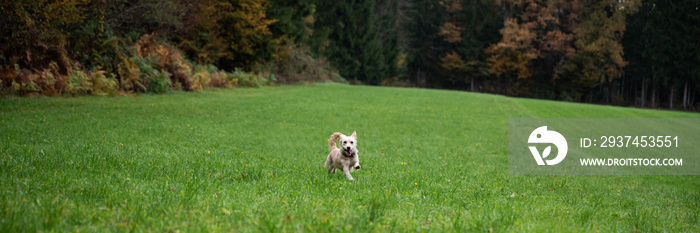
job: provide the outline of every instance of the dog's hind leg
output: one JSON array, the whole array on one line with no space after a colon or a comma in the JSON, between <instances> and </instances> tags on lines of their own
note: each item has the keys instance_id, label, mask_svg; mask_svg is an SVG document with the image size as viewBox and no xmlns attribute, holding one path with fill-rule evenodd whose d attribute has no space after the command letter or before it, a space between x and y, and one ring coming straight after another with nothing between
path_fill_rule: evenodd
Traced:
<instances>
[{"instance_id":1,"label":"dog's hind leg","mask_svg":"<svg viewBox=\"0 0 700 233\"><path fill-rule=\"evenodd\" d=\"M331 172L331 170L335 170L334 169L331 163L331 159L330 156L329 156L326 161L324 165L324 168L327 169L329 175Z\"/></svg>"},{"instance_id":2,"label":"dog's hind leg","mask_svg":"<svg viewBox=\"0 0 700 233\"><path fill-rule=\"evenodd\" d=\"M343 166L343 172L345 173L346 177L347 178L352 181L354 181L354 179L351 175L350 172L350 168L347 166Z\"/></svg>"}]
</instances>

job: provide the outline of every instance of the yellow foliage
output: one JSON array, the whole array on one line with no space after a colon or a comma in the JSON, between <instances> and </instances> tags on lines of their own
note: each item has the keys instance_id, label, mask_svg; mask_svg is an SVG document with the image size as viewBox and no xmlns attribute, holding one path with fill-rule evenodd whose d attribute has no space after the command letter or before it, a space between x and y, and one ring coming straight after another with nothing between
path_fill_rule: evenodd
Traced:
<instances>
[{"instance_id":1,"label":"yellow foliage","mask_svg":"<svg viewBox=\"0 0 700 233\"><path fill-rule=\"evenodd\" d=\"M517 77L517 79L528 79L532 74L528 67L530 59L520 51L507 48L499 48L494 44L487 49L486 53L491 55L487 58L490 73L500 77L506 76L513 77Z\"/></svg>"},{"instance_id":2,"label":"yellow foliage","mask_svg":"<svg viewBox=\"0 0 700 233\"><path fill-rule=\"evenodd\" d=\"M503 36L501 41L495 45L500 49L510 49L519 50L526 56L530 59L536 59L539 55L539 51L535 48L533 43L537 39L537 35L533 31L529 30L527 26L518 24L516 19L511 19L506 22L505 28L501 29L501 33Z\"/></svg>"},{"instance_id":3,"label":"yellow foliage","mask_svg":"<svg viewBox=\"0 0 700 233\"><path fill-rule=\"evenodd\" d=\"M453 71L462 71L466 70L467 66L467 65L462 59L460 55L453 51L451 51L440 59L442 68Z\"/></svg>"},{"instance_id":4,"label":"yellow foliage","mask_svg":"<svg viewBox=\"0 0 700 233\"><path fill-rule=\"evenodd\" d=\"M138 85L134 85L140 82L141 75L141 71L137 64L131 60L128 59L122 56L119 57L121 61L118 65L118 70L117 68L118 73L121 78L121 82L120 85L122 89L129 90L133 90ZM145 92L145 88L141 88L144 90Z\"/></svg>"},{"instance_id":5,"label":"yellow foliage","mask_svg":"<svg viewBox=\"0 0 700 233\"><path fill-rule=\"evenodd\" d=\"M261 47L266 41L266 37L273 35L268 26L278 20L266 19L267 0L235 0L231 1L216 2L206 9L216 18L216 24L214 30L220 38L228 42L228 46L222 57L235 61L239 67L246 67L250 64L255 63L257 59L262 59L259 55Z\"/></svg>"},{"instance_id":6,"label":"yellow foliage","mask_svg":"<svg viewBox=\"0 0 700 233\"><path fill-rule=\"evenodd\" d=\"M440 28L439 35L444 37L446 42L453 43L457 43L461 41L462 41L460 30L462 30L462 28L457 26L454 24L450 22L445 22Z\"/></svg>"}]
</instances>

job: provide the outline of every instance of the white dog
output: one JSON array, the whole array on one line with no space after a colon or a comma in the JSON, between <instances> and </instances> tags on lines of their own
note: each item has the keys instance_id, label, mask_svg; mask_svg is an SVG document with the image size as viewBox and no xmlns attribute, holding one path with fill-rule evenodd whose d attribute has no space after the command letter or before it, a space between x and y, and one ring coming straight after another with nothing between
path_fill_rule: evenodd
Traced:
<instances>
[{"instance_id":1,"label":"white dog","mask_svg":"<svg viewBox=\"0 0 700 233\"><path fill-rule=\"evenodd\" d=\"M344 173L349 180L354 180L350 173L352 169L358 170L362 167L359 164L359 156L357 148L357 136L355 131L349 137L341 133L337 132L332 134L328 142L331 150L328 156L324 166L328 170L328 174L335 173L336 169L342 169ZM336 141L340 139L341 148L339 149L336 145Z\"/></svg>"}]
</instances>

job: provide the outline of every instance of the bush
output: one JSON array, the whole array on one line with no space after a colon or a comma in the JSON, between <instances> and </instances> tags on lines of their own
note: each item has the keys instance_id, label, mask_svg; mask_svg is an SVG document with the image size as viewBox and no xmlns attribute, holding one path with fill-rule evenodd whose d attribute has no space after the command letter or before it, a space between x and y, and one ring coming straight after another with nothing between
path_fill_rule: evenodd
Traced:
<instances>
[{"instance_id":1,"label":"bush","mask_svg":"<svg viewBox=\"0 0 700 233\"><path fill-rule=\"evenodd\" d=\"M106 75L105 76L106 72L102 70L97 70L99 71L94 71L89 73L89 77L88 82L90 85L91 94L99 96L106 96L104 95L115 96L117 93L117 89L118 87L116 78L112 77L115 75L111 74Z\"/></svg>"},{"instance_id":2,"label":"bush","mask_svg":"<svg viewBox=\"0 0 700 233\"><path fill-rule=\"evenodd\" d=\"M228 76L226 72L221 71L217 71L213 73L208 74L210 75L210 86L215 87L230 88L234 86L234 83L229 78L229 74Z\"/></svg>"},{"instance_id":3,"label":"bush","mask_svg":"<svg viewBox=\"0 0 700 233\"><path fill-rule=\"evenodd\" d=\"M246 72L236 67L233 72L225 72L212 65L196 65L184 58L181 51L165 42L159 40L152 34L143 36L131 45L121 39L114 39L107 42L111 48L110 53L117 59L107 59L105 65L115 72L111 73L99 66L92 67L91 71L79 66L78 62L71 61L74 65L62 74L60 65L52 61L46 69L38 70L22 69L17 65L0 68L0 93L5 94L30 95L56 95L69 94L73 96L84 95L112 96L122 93L165 93L171 90L200 91L208 87L230 88L235 87L258 87L272 85L278 82L277 77L283 77L281 81L285 83L344 80L322 59L316 59L310 56L306 50L290 50L291 62L286 65L276 65L270 62L267 67L259 66L255 72Z\"/></svg>"},{"instance_id":4,"label":"bush","mask_svg":"<svg viewBox=\"0 0 700 233\"><path fill-rule=\"evenodd\" d=\"M90 85L88 81L88 78L86 73L80 70L75 69L68 73L68 84L66 88L66 91L72 95L81 94L87 94L90 90Z\"/></svg>"},{"instance_id":5,"label":"bush","mask_svg":"<svg viewBox=\"0 0 700 233\"><path fill-rule=\"evenodd\" d=\"M47 68L36 72L33 72L28 69L22 69L16 64L12 67L0 68L0 85L3 94L31 95L40 94L52 96L61 94L66 85L68 79L64 76L60 75L58 66L55 62L51 62Z\"/></svg>"},{"instance_id":6,"label":"bush","mask_svg":"<svg viewBox=\"0 0 700 233\"><path fill-rule=\"evenodd\" d=\"M284 55L279 57L276 62L272 63L269 68L259 70L272 70L274 77L278 77L281 83L289 84L303 82L341 82L346 83L346 80L339 75L338 71L332 68L329 62L322 57L318 58L312 57L310 50L306 47L302 47L295 45L287 45Z\"/></svg>"},{"instance_id":7,"label":"bush","mask_svg":"<svg viewBox=\"0 0 700 233\"><path fill-rule=\"evenodd\" d=\"M117 94L117 80L114 78L105 76L105 71L99 70L91 72L85 72L76 68L75 68L69 72L68 78L68 82L66 86L65 91L73 96L81 94L90 94L98 96L107 96L105 95L113 96Z\"/></svg>"},{"instance_id":8,"label":"bush","mask_svg":"<svg viewBox=\"0 0 700 233\"><path fill-rule=\"evenodd\" d=\"M229 79L233 80L241 86L248 87L257 87L264 86L270 84L270 80L266 78L262 75L258 74L247 73L238 68L236 68L233 73L229 76Z\"/></svg>"}]
</instances>

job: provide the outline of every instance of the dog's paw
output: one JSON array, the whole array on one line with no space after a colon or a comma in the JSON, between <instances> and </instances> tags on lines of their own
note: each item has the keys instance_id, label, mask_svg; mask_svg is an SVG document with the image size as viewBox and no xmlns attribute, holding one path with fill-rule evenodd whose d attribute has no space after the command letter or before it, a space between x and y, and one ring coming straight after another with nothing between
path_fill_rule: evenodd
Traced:
<instances>
[{"instance_id":1,"label":"dog's paw","mask_svg":"<svg viewBox=\"0 0 700 233\"><path fill-rule=\"evenodd\" d=\"M361 167L362 166L358 165L356 166L355 167L356 171L357 170L361 169Z\"/></svg>"},{"instance_id":2,"label":"dog's paw","mask_svg":"<svg viewBox=\"0 0 700 233\"><path fill-rule=\"evenodd\" d=\"M356 179L352 178L349 178L350 181L354 181Z\"/></svg>"}]
</instances>

